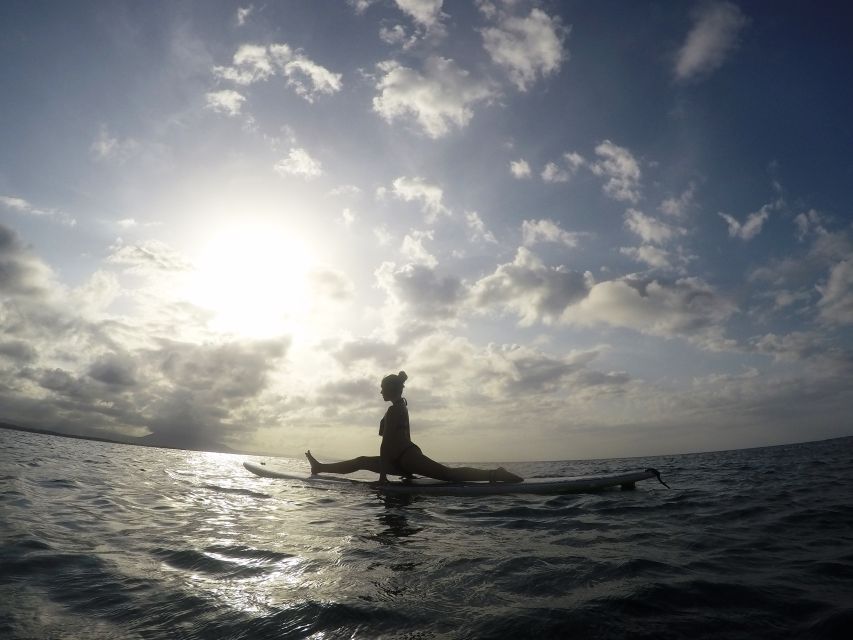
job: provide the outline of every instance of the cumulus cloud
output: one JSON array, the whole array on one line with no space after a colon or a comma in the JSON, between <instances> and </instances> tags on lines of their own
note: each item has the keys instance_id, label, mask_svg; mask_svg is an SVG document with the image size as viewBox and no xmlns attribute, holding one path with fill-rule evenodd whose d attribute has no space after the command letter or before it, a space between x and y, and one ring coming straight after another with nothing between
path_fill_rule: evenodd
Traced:
<instances>
[{"instance_id":1,"label":"cumulus cloud","mask_svg":"<svg viewBox=\"0 0 853 640\"><path fill-rule=\"evenodd\" d=\"M481 30L484 46L494 63L505 69L514 85L521 91L527 91L538 78L552 75L558 71L563 61L568 58L568 52L564 50L563 44L569 29L562 26L558 17L551 17L541 10L534 8L527 17L505 17L496 27L489 27Z\"/></svg>"},{"instance_id":2,"label":"cumulus cloud","mask_svg":"<svg viewBox=\"0 0 853 640\"><path fill-rule=\"evenodd\" d=\"M531 169L527 161L523 159L518 159L520 160L510 162L510 171L514 177L518 179L529 178L531 175Z\"/></svg>"},{"instance_id":3,"label":"cumulus cloud","mask_svg":"<svg viewBox=\"0 0 853 640\"><path fill-rule=\"evenodd\" d=\"M206 108L218 113L222 113L232 117L239 115L243 104L246 98L235 90L222 90L220 91L206 93Z\"/></svg>"},{"instance_id":4,"label":"cumulus cloud","mask_svg":"<svg viewBox=\"0 0 853 640\"><path fill-rule=\"evenodd\" d=\"M487 83L471 78L469 72L457 66L453 60L432 55L425 62L422 72L406 67L395 61L382 62L378 66L380 76L376 86L380 93L373 100L373 110L389 123L398 118L412 117L422 130L431 138L439 138L449 133L454 127L459 128L466 126L473 116L473 106L494 97L495 93Z\"/></svg>"},{"instance_id":5,"label":"cumulus cloud","mask_svg":"<svg viewBox=\"0 0 853 640\"><path fill-rule=\"evenodd\" d=\"M17 295L41 297L48 292L53 285L53 275L50 269L40 260L24 247L16 233L4 225L0 224L0 297L4 298L9 295Z\"/></svg>"},{"instance_id":6,"label":"cumulus cloud","mask_svg":"<svg viewBox=\"0 0 853 640\"><path fill-rule=\"evenodd\" d=\"M318 96L335 94L342 89L341 74L333 72L307 57L299 50L294 50L285 43L267 45L244 44L240 46L233 57L231 66L215 66L213 70L216 77L242 85L249 85L278 76L284 77L288 86L307 101L312 103Z\"/></svg>"},{"instance_id":7,"label":"cumulus cloud","mask_svg":"<svg viewBox=\"0 0 853 640\"><path fill-rule=\"evenodd\" d=\"M406 202L419 202L428 222L433 224L439 216L448 216L452 213L443 203L443 190L437 185L429 183L419 177L408 177L400 176L393 181L391 192L393 196Z\"/></svg>"},{"instance_id":8,"label":"cumulus cloud","mask_svg":"<svg viewBox=\"0 0 853 640\"><path fill-rule=\"evenodd\" d=\"M568 232L562 229L557 222L549 219L541 219L539 220L524 220L522 224L522 244L527 247L531 247L537 244L546 242L557 243L573 248L577 246L581 234L577 233Z\"/></svg>"},{"instance_id":9,"label":"cumulus cloud","mask_svg":"<svg viewBox=\"0 0 853 640\"><path fill-rule=\"evenodd\" d=\"M321 163L309 155L305 148L295 147L290 149L288 156L278 161L274 166L274 170L278 173L283 176L291 175L310 180L319 177L323 173Z\"/></svg>"},{"instance_id":10,"label":"cumulus cloud","mask_svg":"<svg viewBox=\"0 0 853 640\"><path fill-rule=\"evenodd\" d=\"M454 318L457 314L464 294L464 287L458 278L451 276L441 276L432 268L426 265L409 264L399 267L389 262L384 262L375 273L378 285L387 293L392 302L392 306L403 314L405 320L414 321L429 321Z\"/></svg>"},{"instance_id":11,"label":"cumulus cloud","mask_svg":"<svg viewBox=\"0 0 853 640\"><path fill-rule=\"evenodd\" d=\"M694 24L676 58L675 75L678 80L685 81L704 76L718 69L738 46L740 34L749 21L737 5L730 2L716 2L703 5L694 15Z\"/></svg>"},{"instance_id":12,"label":"cumulus cloud","mask_svg":"<svg viewBox=\"0 0 853 640\"><path fill-rule=\"evenodd\" d=\"M746 220L742 223L730 215L720 212L717 214L727 222L729 236L739 238L746 241L750 240L755 237L761 232L764 223L768 218L773 205L763 205L759 211L751 213L747 216Z\"/></svg>"},{"instance_id":13,"label":"cumulus cloud","mask_svg":"<svg viewBox=\"0 0 853 640\"><path fill-rule=\"evenodd\" d=\"M682 278L671 282L655 279L632 277L599 283L592 287L587 297L579 303L576 315L571 319L579 324L590 324L599 323L664 337L685 337L710 349L723 348L727 343L722 336L722 323L732 315L736 309L734 305L701 279L693 277Z\"/></svg>"},{"instance_id":14,"label":"cumulus cloud","mask_svg":"<svg viewBox=\"0 0 853 640\"><path fill-rule=\"evenodd\" d=\"M429 29L435 27L441 20L443 0L395 0L399 9L411 17L416 23L424 28Z\"/></svg>"},{"instance_id":15,"label":"cumulus cloud","mask_svg":"<svg viewBox=\"0 0 853 640\"><path fill-rule=\"evenodd\" d=\"M619 146L608 140L605 140L595 148L595 152L601 159L591 164L590 167L594 174L607 178L604 188L604 192L613 199L635 203L640 200L640 188L641 170L638 162L628 149Z\"/></svg>"},{"instance_id":16,"label":"cumulus cloud","mask_svg":"<svg viewBox=\"0 0 853 640\"><path fill-rule=\"evenodd\" d=\"M664 244L674 237L686 234L685 230L681 228L672 226L645 214L637 209L629 208L626 212L624 217L625 221L625 226L634 233L641 237L645 243Z\"/></svg>"},{"instance_id":17,"label":"cumulus cloud","mask_svg":"<svg viewBox=\"0 0 853 640\"><path fill-rule=\"evenodd\" d=\"M723 336L723 324L737 308L701 279L688 277L672 281L634 276L596 283L590 273L571 271L562 266L548 267L528 249L520 247L513 263L499 265L495 272L474 283L471 289L471 299L475 308L505 310L517 315L522 326L537 323L587 326L608 325L663 337L683 337L708 349L720 349L731 345Z\"/></svg>"},{"instance_id":18,"label":"cumulus cloud","mask_svg":"<svg viewBox=\"0 0 853 640\"><path fill-rule=\"evenodd\" d=\"M507 310L519 316L522 325L530 325L536 322L550 324L559 322L567 308L585 297L593 283L591 274L571 271L563 267L548 267L526 247L519 247L513 262L499 265L494 273L482 278L473 285L471 295L474 306L479 309L490 309Z\"/></svg>"}]
</instances>

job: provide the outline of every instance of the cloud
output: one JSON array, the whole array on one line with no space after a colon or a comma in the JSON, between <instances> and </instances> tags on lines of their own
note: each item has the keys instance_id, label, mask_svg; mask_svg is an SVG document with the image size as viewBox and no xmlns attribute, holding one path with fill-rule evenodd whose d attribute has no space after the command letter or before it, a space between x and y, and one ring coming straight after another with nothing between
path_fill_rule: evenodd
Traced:
<instances>
[{"instance_id":1,"label":"cloud","mask_svg":"<svg viewBox=\"0 0 853 640\"><path fill-rule=\"evenodd\" d=\"M641 237L645 243L664 244L674 237L680 235L685 235L686 231L681 228L672 226L662 222L635 209L629 208L626 212L624 217L625 221L625 226L634 233Z\"/></svg>"},{"instance_id":2,"label":"cloud","mask_svg":"<svg viewBox=\"0 0 853 640\"><path fill-rule=\"evenodd\" d=\"M53 273L46 265L23 246L14 231L4 225L0 224L0 300L10 295L40 298L44 296L55 286ZM0 320L3 315L0 309Z\"/></svg>"},{"instance_id":3,"label":"cloud","mask_svg":"<svg viewBox=\"0 0 853 640\"><path fill-rule=\"evenodd\" d=\"M232 117L239 115L244 101L245 97L236 91L232 90L220 90L222 91L210 92L205 95L206 101L206 108L218 113L222 113Z\"/></svg>"},{"instance_id":4,"label":"cloud","mask_svg":"<svg viewBox=\"0 0 853 640\"><path fill-rule=\"evenodd\" d=\"M406 202L419 202L423 211L426 215L426 221L433 224L439 216L450 216L451 212L443 203L443 190L437 185L428 183L420 177L402 177L397 178L393 181L391 193L397 198Z\"/></svg>"},{"instance_id":5,"label":"cloud","mask_svg":"<svg viewBox=\"0 0 853 640\"><path fill-rule=\"evenodd\" d=\"M514 85L521 91L526 91L540 77L546 77L557 72L564 60L568 59L568 52L563 49L563 42L570 29L563 27L558 17L551 18L540 9L533 9L528 17L505 17L497 27L489 27L481 30L484 47L494 63L505 69Z\"/></svg>"},{"instance_id":6,"label":"cloud","mask_svg":"<svg viewBox=\"0 0 853 640\"><path fill-rule=\"evenodd\" d=\"M347 4L352 7L356 14L361 14L365 12L371 5L376 3L379 0L347 0Z\"/></svg>"},{"instance_id":7,"label":"cloud","mask_svg":"<svg viewBox=\"0 0 853 640\"><path fill-rule=\"evenodd\" d=\"M244 26L248 18L253 12L254 6L250 4L246 7L238 7L236 14L236 19L238 26Z\"/></svg>"},{"instance_id":8,"label":"cloud","mask_svg":"<svg viewBox=\"0 0 853 640\"><path fill-rule=\"evenodd\" d=\"M112 252L106 259L107 263L124 267L128 273L144 274L176 272L184 272L192 269L192 265L185 257L165 243L158 241L149 241L139 244L125 244L121 240L110 248Z\"/></svg>"},{"instance_id":9,"label":"cloud","mask_svg":"<svg viewBox=\"0 0 853 640\"><path fill-rule=\"evenodd\" d=\"M728 232L730 237L736 237L746 241L750 240L758 235L761 231L764 222L768 219L770 211L774 208L773 205L763 205L759 211L749 214L745 222L741 223L733 217L720 211L718 215L726 221L728 225Z\"/></svg>"},{"instance_id":10,"label":"cloud","mask_svg":"<svg viewBox=\"0 0 853 640\"><path fill-rule=\"evenodd\" d=\"M750 348L758 353L773 356L775 360L786 361L804 361L826 352L827 346L824 337L814 332L806 332L797 331L782 335L770 333L750 339Z\"/></svg>"},{"instance_id":11,"label":"cloud","mask_svg":"<svg viewBox=\"0 0 853 640\"><path fill-rule=\"evenodd\" d=\"M562 267L548 267L526 247L520 247L513 263L499 265L495 272L477 281L471 288L471 302L479 310L493 309L510 311L518 316L521 325L528 326L536 323L584 326L607 325L663 337L684 337L708 349L721 349L731 345L723 338L722 323L736 311L735 306L701 279L688 277L672 281L634 276L596 283L589 272L581 273Z\"/></svg>"},{"instance_id":12,"label":"cloud","mask_svg":"<svg viewBox=\"0 0 853 640\"><path fill-rule=\"evenodd\" d=\"M494 235L486 227L484 222L480 216L476 211L468 211L466 214L466 222L469 229L472 232L471 237L472 241L479 241L496 244L497 241Z\"/></svg>"},{"instance_id":13,"label":"cloud","mask_svg":"<svg viewBox=\"0 0 853 640\"><path fill-rule=\"evenodd\" d=\"M704 5L694 16L694 25L688 34L685 42L676 57L675 74L678 80L685 81L708 75L720 67L737 47L740 33L749 22L738 6L729 2L717 2Z\"/></svg>"},{"instance_id":14,"label":"cloud","mask_svg":"<svg viewBox=\"0 0 853 640\"><path fill-rule=\"evenodd\" d=\"M436 139L447 135L452 129L465 127L473 116L473 105L493 98L495 93L486 82L471 79L469 72L457 66L451 59L431 55L425 62L422 73L402 65L395 61L382 62L378 66L381 75L376 86L380 92L373 100L373 110L389 123L398 118L412 117L428 137Z\"/></svg>"},{"instance_id":15,"label":"cloud","mask_svg":"<svg viewBox=\"0 0 853 640\"><path fill-rule=\"evenodd\" d=\"M319 298L336 302L346 302L352 300L355 295L355 285L350 277L341 271L328 267L313 270L309 275L309 281L312 293Z\"/></svg>"},{"instance_id":16,"label":"cloud","mask_svg":"<svg viewBox=\"0 0 853 640\"><path fill-rule=\"evenodd\" d=\"M624 247L620 248L620 253L628 256L635 260L646 264L654 268L670 268L671 264L669 258L669 253L659 247L648 245L642 245L639 247Z\"/></svg>"},{"instance_id":17,"label":"cloud","mask_svg":"<svg viewBox=\"0 0 853 640\"><path fill-rule=\"evenodd\" d=\"M570 153L565 153L563 157L565 162L565 166L561 166L554 162L548 162L541 172L541 177L544 182L553 183L562 183L567 182L576 174L578 169L585 164L584 158L576 153L572 152Z\"/></svg>"},{"instance_id":18,"label":"cloud","mask_svg":"<svg viewBox=\"0 0 853 640\"><path fill-rule=\"evenodd\" d=\"M557 222L547 219L539 220L524 220L522 224L522 244L526 247L530 247L543 242L558 243L566 246L572 248L577 246L581 234L577 233L568 232L562 229Z\"/></svg>"},{"instance_id":19,"label":"cloud","mask_svg":"<svg viewBox=\"0 0 853 640\"><path fill-rule=\"evenodd\" d=\"M232 66L215 66L213 72L217 77L241 85L249 85L278 76L284 77L288 86L308 102L313 102L318 96L335 94L342 89L341 74L333 72L305 56L300 50L294 50L285 43L266 45L245 44L240 46L232 58Z\"/></svg>"},{"instance_id":20,"label":"cloud","mask_svg":"<svg viewBox=\"0 0 853 640\"><path fill-rule=\"evenodd\" d=\"M333 357L346 367L361 361L372 361L377 365L381 365L385 367L394 366L402 362L403 353L397 345L384 341L368 338L358 338L344 343L332 353Z\"/></svg>"},{"instance_id":21,"label":"cloud","mask_svg":"<svg viewBox=\"0 0 853 640\"><path fill-rule=\"evenodd\" d=\"M356 219L356 214L349 208L345 208L342 210L340 219L343 224L347 227L351 227L354 223Z\"/></svg>"},{"instance_id":22,"label":"cloud","mask_svg":"<svg viewBox=\"0 0 853 640\"><path fill-rule=\"evenodd\" d=\"M583 325L600 323L663 337L684 337L708 349L720 349L730 344L722 338L722 323L736 311L735 306L699 278L687 277L671 282L634 276L600 283L591 288L588 296L580 302L574 314L569 317L571 322Z\"/></svg>"},{"instance_id":23,"label":"cloud","mask_svg":"<svg viewBox=\"0 0 853 640\"><path fill-rule=\"evenodd\" d=\"M97 134L90 146L90 152L93 158L98 161L112 161L117 163L121 163L125 161L135 153L139 149L139 145L133 138L120 139L116 136L112 135L106 125L101 125Z\"/></svg>"},{"instance_id":24,"label":"cloud","mask_svg":"<svg viewBox=\"0 0 853 640\"><path fill-rule=\"evenodd\" d=\"M76 226L76 220L58 209L46 209L34 206L33 204L23 198L12 196L0 196L0 207L7 210L20 214L53 219L62 224L69 226Z\"/></svg>"},{"instance_id":25,"label":"cloud","mask_svg":"<svg viewBox=\"0 0 853 640\"><path fill-rule=\"evenodd\" d=\"M589 165L595 175L602 176L608 179L603 188L605 193L613 199L635 203L640 200L640 185L641 171L637 161L628 149L619 146L607 140L605 140L596 147L595 152L602 160Z\"/></svg>"},{"instance_id":26,"label":"cloud","mask_svg":"<svg viewBox=\"0 0 853 640\"><path fill-rule=\"evenodd\" d=\"M687 214L694 206L695 185L692 184L677 197L671 197L664 200L659 207L659 210L669 216L681 219L685 218Z\"/></svg>"},{"instance_id":27,"label":"cloud","mask_svg":"<svg viewBox=\"0 0 853 640\"><path fill-rule=\"evenodd\" d=\"M435 268L438 263L437 259L425 248L423 244L424 240L433 240L433 233L430 231L412 231L404 237L401 248L401 253L410 263L422 265L431 268Z\"/></svg>"},{"instance_id":28,"label":"cloud","mask_svg":"<svg viewBox=\"0 0 853 640\"><path fill-rule=\"evenodd\" d=\"M321 162L311 157L304 148L295 147L290 149L288 156L278 161L274 166L274 170L279 174L283 176L291 175L304 178L308 180L316 178L323 174Z\"/></svg>"},{"instance_id":29,"label":"cloud","mask_svg":"<svg viewBox=\"0 0 853 640\"><path fill-rule=\"evenodd\" d=\"M493 308L509 310L519 316L521 324L526 326L538 322L549 324L558 323L566 309L586 296L592 284L592 274L571 271L563 267L548 267L526 247L519 247L513 262L499 265L495 272L477 281L471 289L471 298L475 308L483 310Z\"/></svg>"},{"instance_id":30,"label":"cloud","mask_svg":"<svg viewBox=\"0 0 853 640\"><path fill-rule=\"evenodd\" d=\"M20 340L5 340L0 342L0 358L6 358L20 364L27 364L36 360L38 353L36 349L28 342Z\"/></svg>"},{"instance_id":31,"label":"cloud","mask_svg":"<svg viewBox=\"0 0 853 640\"><path fill-rule=\"evenodd\" d=\"M527 161L523 159L518 159L520 160L510 162L510 170L513 176L518 179L529 178L531 175L531 170Z\"/></svg>"},{"instance_id":32,"label":"cloud","mask_svg":"<svg viewBox=\"0 0 853 640\"><path fill-rule=\"evenodd\" d=\"M442 15L441 11L443 0L395 0L399 9L408 15L419 25L427 29L429 29L437 25Z\"/></svg>"},{"instance_id":33,"label":"cloud","mask_svg":"<svg viewBox=\"0 0 853 640\"><path fill-rule=\"evenodd\" d=\"M820 287L821 297L818 303L820 311L820 318L829 324L844 325L853 324L853 256L836 264L831 268L828 280L824 286Z\"/></svg>"},{"instance_id":34,"label":"cloud","mask_svg":"<svg viewBox=\"0 0 853 640\"><path fill-rule=\"evenodd\" d=\"M111 386L126 387L131 387L136 385L136 375L134 363L132 359L127 357L122 357L114 353L110 353L97 358L90 366L88 370L88 376L95 380Z\"/></svg>"},{"instance_id":35,"label":"cloud","mask_svg":"<svg viewBox=\"0 0 853 640\"><path fill-rule=\"evenodd\" d=\"M421 322L455 318L464 295L464 287L458 278L451 276L439 276L433 268L425 265L408 264L401 267L389 262L384 262L375 272L378 285L389 295L391 306L400 312L404 321Z\"/></svg>"},{"instance_id":36,"label":"cloud","mask_svg":"<svg viewBox=\"0 0 853 640\"><path fill-rule=\"evenodd\" d=\"M829 233L824 225L823 216L814 209L811 209L807 212L798 214L794 220L797 230L796 238L801 243L805 238L811 234L825 235Z\"/></svg>"}]
</instances>

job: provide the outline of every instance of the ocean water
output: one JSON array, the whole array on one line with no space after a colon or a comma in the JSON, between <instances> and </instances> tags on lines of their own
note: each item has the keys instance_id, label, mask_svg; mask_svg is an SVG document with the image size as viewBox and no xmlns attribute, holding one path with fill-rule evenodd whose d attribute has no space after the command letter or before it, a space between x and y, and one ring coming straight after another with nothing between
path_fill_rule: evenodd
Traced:
<instances>
[{"instance_id":1,"label":"ocean water","mask_svg":"<svg viewBox=\"0 0 853 640\"><path fill-rule=\"evenodd\" d=\"M576 475L657 467L672 490L649 479L634 490L558 496L448 497L384 498L365 488L322 490L295 482L257 478L242 469L243 456L143 448L0 430L0 638L170 639L363 638L847 638L853 628L853 438L740 451L618 460L508 464L525 476ZM284 459L277 462L304 471L304 461Z\"/></svg>"}]
</instances>

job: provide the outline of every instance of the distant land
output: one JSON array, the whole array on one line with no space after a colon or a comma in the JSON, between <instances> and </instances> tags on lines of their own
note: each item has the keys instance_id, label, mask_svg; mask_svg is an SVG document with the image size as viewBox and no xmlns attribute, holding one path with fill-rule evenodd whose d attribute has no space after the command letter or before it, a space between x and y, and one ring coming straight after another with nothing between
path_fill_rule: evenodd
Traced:
<instances>
[{"instance_id":1,"label":"distant land","mask_svg":"<svg viewBox=\"0 0 853 640\"><path fill-rule=\"evenodd\" d=\"M154 433L140 438L108 438L80 435L30 427L25 427L0 421L0 428L37 434L110 443L159 448L200 451L246 455L257 455L249 452L235 450L223 445L194 446L189 443L182 445L175 442L168 442L161 438L157 438Z\"/></svg>"}]
</instances>

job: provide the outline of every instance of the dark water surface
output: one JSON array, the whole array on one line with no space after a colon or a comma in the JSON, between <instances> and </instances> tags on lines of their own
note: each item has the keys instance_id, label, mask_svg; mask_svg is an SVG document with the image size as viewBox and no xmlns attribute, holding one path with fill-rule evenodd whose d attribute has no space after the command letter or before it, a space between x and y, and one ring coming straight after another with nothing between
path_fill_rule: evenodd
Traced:
<instances>
[{"instance_id":1,"label":"dark water surface","mask_svg":"<svg viewBox=\"0 0 853 640\"><path fill-rule=\"evenodd\" d=\"M639 459L515 464L509 467L527 476L577 475L658 467L673 489L645 480L635 491L559 496L442 497L383 498L367 489L324 489L251 476L240 465L248 457L133 447L0 430L0 638L380 638L846 638L853 627L853 438L761 449ZM278 462L304 471L303 460Z\"/></svg>"}]
</instances>

